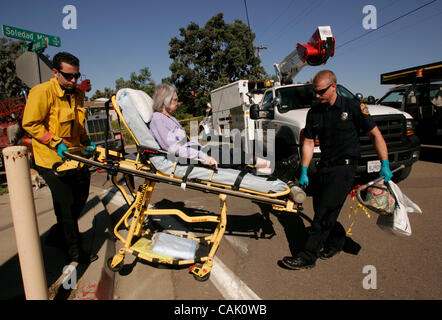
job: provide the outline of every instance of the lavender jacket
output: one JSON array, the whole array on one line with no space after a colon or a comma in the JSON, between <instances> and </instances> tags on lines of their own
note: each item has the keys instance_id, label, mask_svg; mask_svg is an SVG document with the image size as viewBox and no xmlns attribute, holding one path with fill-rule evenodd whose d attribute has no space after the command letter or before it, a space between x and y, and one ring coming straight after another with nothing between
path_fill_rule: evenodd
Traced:
<instances>
[{"instance_id":1,"label":"lavender jacket","mask_svg":"<svg viewBox=\"0 0 442 320\"><path fill-rule=\"evenodd\" d=\"M198 149L202 148L201 145L193 141L187 141L187 136L184 129L174 117L165 115L159 112L154 112L151 120L149 124L149 127L154 137L162 149L181 157L192 159L198 158L204 160L207 156L207 154Z\"/></svg>"}]
</instances>

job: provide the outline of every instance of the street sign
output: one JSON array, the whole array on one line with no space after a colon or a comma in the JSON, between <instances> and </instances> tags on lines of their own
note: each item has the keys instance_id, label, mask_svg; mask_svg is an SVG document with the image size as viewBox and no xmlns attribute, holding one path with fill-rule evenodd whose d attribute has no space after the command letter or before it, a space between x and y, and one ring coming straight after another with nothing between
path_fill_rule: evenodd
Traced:
<instances>
[{"instance_id":1,"label":"street sign","mask_svg":"<svg viewBox=\"0 0 442 320\"><path fill-rule=\"evenodd\" d=\"M48 44L48 40L47 38L43 38L41 39L40 39L35 42L33 42L32 51L33 52L34 52L47 48Z\"/></svg>"},{"instance_id":2,"label":"street sign","mask_svg":"<svg viewBox=\"0 0 442 320\"><path fill-rule=\"evenodd\" d=\"M34 42L36 42L42 39L48 39L48 45L59 47L61 46L61 41L60 37L39 33L18 28L6 25L2 25L3 36L18 39Z\"/></svg>"}]
</instances>

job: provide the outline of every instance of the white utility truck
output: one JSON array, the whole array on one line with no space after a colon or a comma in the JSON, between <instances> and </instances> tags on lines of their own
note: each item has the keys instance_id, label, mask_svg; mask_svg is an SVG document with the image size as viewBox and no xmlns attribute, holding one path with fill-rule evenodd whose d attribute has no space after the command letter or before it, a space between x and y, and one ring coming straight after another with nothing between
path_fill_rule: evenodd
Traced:
<instances>
[{"instance_id":1,"label":"white utility truck","mask_svg":"<svg viewBox=\"0 0 442 320\"><path fill-rule=\"evenodd\" d=\"M317 29L307 44L297 44L297 48L279 64L274 64L278 81L240 80L216 89L211 92L212 124L213 133L224 137L241 135L241 146L247 152L254 152L253 148L256 144L256 140L260 139L265 152L274 156L276 163L290 159L297 159L298 164L301 156L302 136L308 110L315 101L312 83L292 84L292 79L306 65L318 65L325 64L329 57L334 55L335 40L328 25ZM414 120L408 113L390 107L375 105L367 105L370 113L381 131L388 146L390 165L392 170L405 163L406 168L395 173L394 180L399 181L405 179L410 173L412 164L419 160L420 142L414 132ZM357 172L358 181L367 183L371 179L378 176L380 169L380 161L367 135L361 133L360 137L361 149L361 159L358 163ZM320 157L320 142L317 141L313 160L308 171L314 173L316 169L316 163ZM337 92L342 96L353 99L359 99L342 85L337 85Z\"/></svg>"}]
</instances>

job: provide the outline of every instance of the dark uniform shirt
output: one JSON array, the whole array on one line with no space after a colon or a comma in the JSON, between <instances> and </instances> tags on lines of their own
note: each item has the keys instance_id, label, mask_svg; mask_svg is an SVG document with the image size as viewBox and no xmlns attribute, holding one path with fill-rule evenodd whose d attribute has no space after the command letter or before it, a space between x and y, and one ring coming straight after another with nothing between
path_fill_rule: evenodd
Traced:
<instances>
[{"instance_id":1,"label":"dark uniform shirt","mask_svg":"<svg viewBox=\"0 0 442 320\"><path fill-rule=\"evenodd\" d=\"M321 153L321 160L326 161L333 161L345 159L360 159L360 154L359 131L367 132L373 129L376 125L369 113L366 105L356 100L352 100L338 95L335 103L332 107L327 104L319 104L312 106L307 115L306 126L304 132L305 137L311 139L319 138Z\"/></svg>"}]
</instances>

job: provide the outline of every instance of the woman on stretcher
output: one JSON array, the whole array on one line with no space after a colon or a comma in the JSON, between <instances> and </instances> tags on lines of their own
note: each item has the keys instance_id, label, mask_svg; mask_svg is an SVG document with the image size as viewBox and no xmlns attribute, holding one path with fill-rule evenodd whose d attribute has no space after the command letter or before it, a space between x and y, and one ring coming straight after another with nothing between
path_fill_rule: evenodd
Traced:
<instances>
[{"instance_id":1,"label":"woman on stretcher","mask_svg":"<svg viewBox=\"0 0 442 320\"><path fill-rule=\"evenodd\" d=\"M153 115L149 127L154 137L162 149L183 158L202 160L206 165L223 168L230 168L235 167L233 159L233 150L230 149L229 159L228 163L222 163L222 161L218 161L213 157L202 150L203 146L194 141L187 141L187 136L185 131L173 115L177 108L178 104L178 98L176 88L168 84L164 83L157 86L153 98ZM245 153L241 151L241 165L248 163L252 164L258 169L261 174L271 174L270 161L260 158L246 157ZM218 154L220 159L222 159L222 148L219 148L218 152L213 152Z\"/></svg>"}]
</instances>

